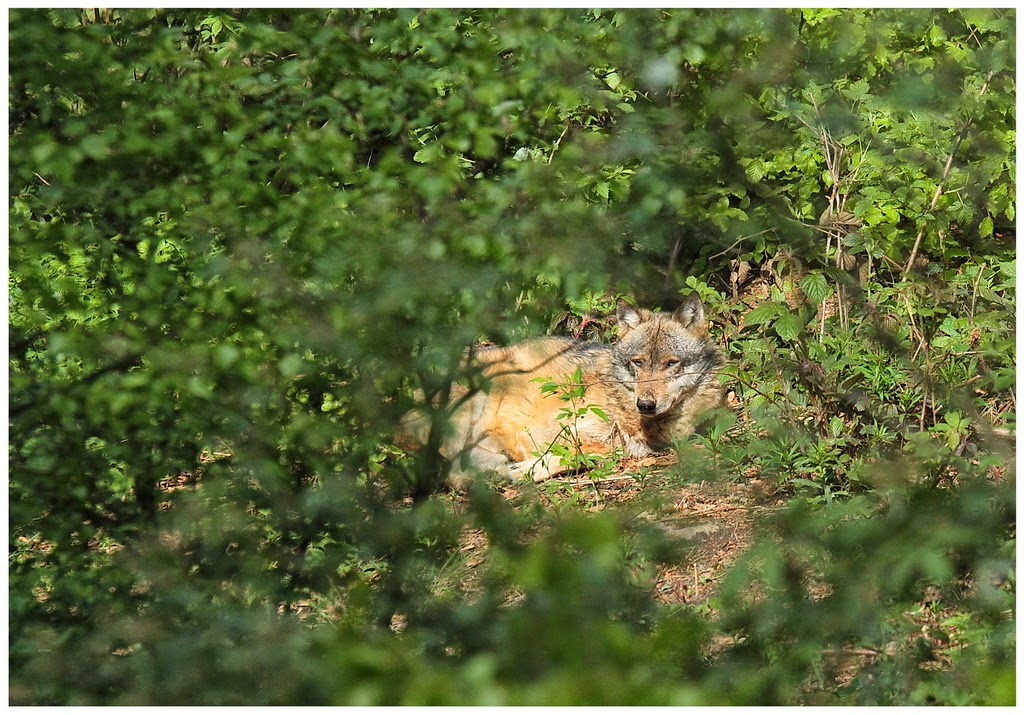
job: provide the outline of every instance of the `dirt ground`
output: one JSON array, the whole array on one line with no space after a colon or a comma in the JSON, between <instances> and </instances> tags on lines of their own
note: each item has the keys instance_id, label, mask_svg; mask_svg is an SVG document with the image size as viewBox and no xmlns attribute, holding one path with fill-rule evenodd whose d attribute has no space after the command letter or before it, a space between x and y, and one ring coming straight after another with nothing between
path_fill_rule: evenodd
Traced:
<instances>
[{"instance_id":1,"label":"dirt ground","mask_svg":"<svg viewBox=\"0 0 1024 715\"><path fill-rule=\"evenodd\" d=\"M551 481L540 487L508 485L501 489L503 496L510 501L537 496L552 506L572 500L576 509L592 512L614 509L624 510L636 519L649 522L664 530L667 536L689 546L684 557L677 562L659 566L655 585L656 597L665 604L696 604L704 602L714 593L717 583L737 557L752 543L756 516L780 507L783 503L766 484L756 478L712 483L707 481L666 485L659 478L660 473L671 468L677 462L674 453L644 458L621 460L615 475L593 479L584 475ZM481 532L471 530L463 534L461 545L467 577L472 581L471 571L486 559L486 540ZM638 479L637 473L646 473L646 478Z\"/></svg>"}]
</instances>

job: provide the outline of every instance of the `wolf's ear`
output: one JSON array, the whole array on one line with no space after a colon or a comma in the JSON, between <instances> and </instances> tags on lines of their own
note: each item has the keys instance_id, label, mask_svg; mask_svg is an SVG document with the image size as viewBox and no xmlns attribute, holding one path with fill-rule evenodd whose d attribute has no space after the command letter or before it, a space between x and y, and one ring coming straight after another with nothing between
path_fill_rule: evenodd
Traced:
<instances>
[{"instance_id":1,"label":"wolf's ear","mask_svg":"<svg viewBox=\"0 0 1024 715\"><path fill-rule=\"evenodd\" d=\"M618 299L616 309L616 315L619 331L619 338L624 337L627 333L636 328L644 321L644 318L636 307L622 299Z\"/></svg>"},{"instance_id":2,"label":"wolf's ear","mask_svg":"<svg viewBox=\"0 0 1024 715\"><path fill-rule=\"evenodd\" d=\"M689 330L698 332L706 329L706 323L703 305L696 292L689 294L675 311L672 316L674 320Z\"/></svg>"}]
</instances>

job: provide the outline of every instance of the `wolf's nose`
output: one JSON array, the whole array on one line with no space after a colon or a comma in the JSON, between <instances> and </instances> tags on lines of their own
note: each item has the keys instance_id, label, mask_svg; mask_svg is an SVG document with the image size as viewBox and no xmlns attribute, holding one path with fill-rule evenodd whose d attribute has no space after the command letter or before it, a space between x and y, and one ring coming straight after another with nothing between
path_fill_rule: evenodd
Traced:
<instances>
[{"instance_id":1,"label":"wolf's nose","mask_svg":"<svg viewBox=\"0 0 1024 715\"><path fill-rule=\"evenodd\" d=\"M656 410L656 402L652 400L641 399L637 401L637 409L641 414L650 415L654 414Z\"/></svg>"}]
</instances>

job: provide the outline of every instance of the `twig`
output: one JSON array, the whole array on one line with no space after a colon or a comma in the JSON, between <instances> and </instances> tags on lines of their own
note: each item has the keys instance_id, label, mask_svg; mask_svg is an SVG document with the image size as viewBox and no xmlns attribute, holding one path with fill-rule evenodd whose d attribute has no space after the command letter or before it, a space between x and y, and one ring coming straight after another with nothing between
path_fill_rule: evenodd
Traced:
<instances>
[{"instance_id":1,"label":"twig","mask_svg":"<svg viewBox=\"0 0 1024 715\"><path fill-rule=\"evenodd\" d=\"M593 485L599 483L628 480L635 480L635 476L631 474L623 474L623 475L601 478L564 478L552 477L546 481L565 484L574 486L583 485Z\"/></svg>"},{"instance_id":2,"label":"twig","mask_svg":"<svg viewBox=\"0 0 1024 715\"><path fill-rule=\"evenodd\" d=\"M713 255L708 257L708 261L721 257L733 249L743 241L754 238L775 230L770 228L756 233L738 238L735 242L725 249Z\"/></svg>"},{"instance_id":3,"label":"twig","mask_svg":"<svg viewBox=\"0 0 1024 715\"><path fill-rule=\"evenodd\" d=\"M894 653L895 645L889 644L884 651L865 647L851 647L829 648L824 649L823 652L830 655L848 655L879 658L877 657L890 656Z\"/></svg>"},{"instance_id":4,"label":"twig","mask_svg":"<svg viewBox=\"0 0 1024 715\"><path fill-rule=\"evenodd\" d=\"M914 337L920 337L919 342L911 358L913 362L923 347L925 342L923 334L917 327L915 322L913 309L905 293L902 297L907 308L910 322L910 335Z\"/></svg>"},{"instance_id":5,"label":"twig","mask_svg":"<svg viewBox=\"0 0 1024 715\"><path fill-rule=\"evenodd\" d=\"M693 518L721 512L730 512L741 511L748 512L757 509L757 507L734 505L721 505L698 510L693 510L677 516L663 517L657 520L661 522L676 521L685 521Z\"/></svg>"},{"instance_id":6,"label":"twig","mask_svg":"<svg viewBox=\"0 0 1024 715\"><path fill-rule=\"evenodd\" d=\"M572 121L568 118L565 122L565 126L561 134L558 139L557 139L547 162L549 166L552 162L553 158L561 143L564 138L569 130Z\"/></svg>"},{"instance_id":7,"label":"twig","mask_svg":"<svg viewBox=\"0 0 1024 715\"><path fill-rule=\"evenodd\" d=\"M980 282L985 266L984 262L980 264L977 276L974 283L969 313L972 323L975 315L976 301Z\"/></svg>"},{"instance_id":8,"label":"twig","mask_svg":"<svg viewBox=\"0 0 1024 715\"><path fill-rule=\"evenodd\" d=\"M669 260L664 283L666 289L670 287L673 273L674 274L679 253L681 249L682 239L682 234L677 225L675 232L676 237L674 244Z\"/></svg>"}]
</instances>

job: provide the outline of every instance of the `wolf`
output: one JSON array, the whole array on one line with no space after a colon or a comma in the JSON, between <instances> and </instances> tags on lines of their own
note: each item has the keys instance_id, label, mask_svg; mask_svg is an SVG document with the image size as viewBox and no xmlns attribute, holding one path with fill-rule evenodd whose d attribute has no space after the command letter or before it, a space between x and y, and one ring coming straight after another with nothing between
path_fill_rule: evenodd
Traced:
<instances>
[{"instance_id":1,"label":"wolf","mask_svg":"<svg viewBox=\"0 0 1024 715\"><path fill-rule=\"evenodd\" d=\"M721 354L708 332L703 303L691 293L672 314L656 313L619 300L616 309L618 340L612 344L558 337L533 338L511 346L483 348L470 361L480 372L488 388L473 393L463 386L449 397L453 406L449 430L439 445L441 454L453 462L451 480L457 484L474 471L492 471L509 478L532 478L538 482L573 469L572 461L564 458L571 449L588 454L608 454L619 448L629 457L643 457L671 446L672 442L691 433L703 413L722 404L723 392L716 375L722 364ZM407 414L403 431L425 445L431 421L423 411ZM571 398L551 387L560 384L571 392ZM566 413L567 403L575 408Z\"/></svg>"}]
</instances>

